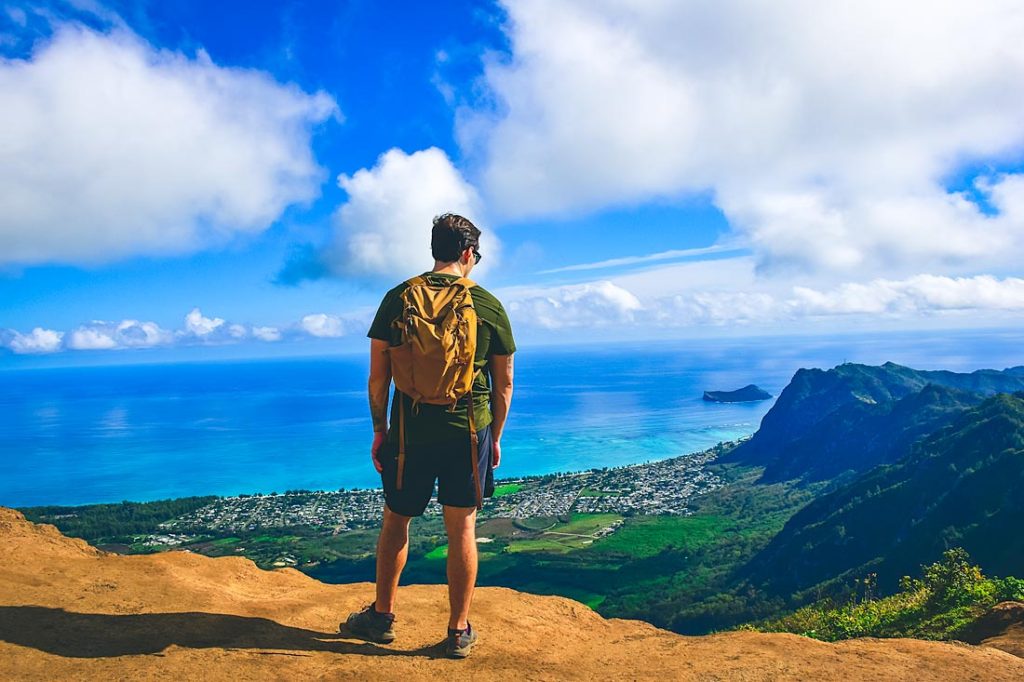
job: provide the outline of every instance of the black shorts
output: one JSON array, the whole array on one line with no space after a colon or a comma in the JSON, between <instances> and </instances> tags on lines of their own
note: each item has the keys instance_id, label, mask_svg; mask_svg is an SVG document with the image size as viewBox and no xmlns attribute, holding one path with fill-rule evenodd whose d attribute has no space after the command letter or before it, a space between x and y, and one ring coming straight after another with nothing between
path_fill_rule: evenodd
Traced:
<instances>
[{"instance_id":1,"label":"black shorts","mask_svg":"<svg viewBox=\"0 0 1024 682\"><path fill-rule=\"evenodd\" d=\"M422 515L433 494L436 480L438 502L442 505L457 507L476 507L476 497L471 461L471 443L469 432L457 439L426 445L409 444L406 448L402 489L396 487L398 444L385 441L378 453L383 469L381 474L386 504L394 512L401 515L413 517ZM478 455L479 477L482 497L489 497L493 495L492 444L490 425L478 431Z\"/></svg>"}]
</instances>

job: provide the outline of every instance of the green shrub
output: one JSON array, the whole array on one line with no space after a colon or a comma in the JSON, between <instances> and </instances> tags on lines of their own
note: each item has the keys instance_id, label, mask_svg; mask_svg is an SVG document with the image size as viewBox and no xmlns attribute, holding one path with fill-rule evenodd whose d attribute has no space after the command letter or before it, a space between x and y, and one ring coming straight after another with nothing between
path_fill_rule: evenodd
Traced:
<instances>
[{"instance_id":1,"label":"green shrub","mask_svg":"<svg viewBox=\"0 0 1024 682\"><path fill-rule=\"evenodd\" d=\"M898 593L879 599L875 593L876 576L870 575L856 583L846 602L840 603L833 600L819 601L780 618L749 624L746 628L768 632L790 632L828 641L867 636L880 637L913 637L927 639L948 639L975 620L997 602L1007 600L1024 600L1024 580L1011 577L1000 579L986 578L979 567L971 563L969 555L961 547L945 551L941 560L922 568L923 578L918 580L905 575L900 581Z\"/></svg>"},{"instance_id":2,"label":"green shrub","mask_svg":"<svg viewBox=\"0 0 1024 682\"><path fill-rule=\"evenodd\" d=\"M1002 578L995 580L996 586L996 601L1024 601L1024 580L1013 577Z\"/></svg>"}]
</instances>

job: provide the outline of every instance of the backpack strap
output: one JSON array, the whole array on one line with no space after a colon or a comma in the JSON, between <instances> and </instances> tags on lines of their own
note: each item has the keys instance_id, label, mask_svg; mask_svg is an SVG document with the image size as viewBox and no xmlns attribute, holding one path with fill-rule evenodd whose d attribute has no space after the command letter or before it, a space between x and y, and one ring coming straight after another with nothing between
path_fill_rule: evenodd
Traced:
<instances>
[{"instance_id":1,"label":"backpack strap","mask_svg":"<svg viewBox=\"0 0 1024 682\"><path fill-rule=\"evenodd\" d=\"M409 287L421 285L426 283L426 279L422 275L418 275L409 279L405 282Z\"/></svg>"},{"instance_id":2,"label":"backpack strap","mask_svg":"<svg viewBox=\"0 0 1024 682\"><path fill-rule=\"evenodd\" d=\"M470 388L467 394L467 415L470 438L471 461L474 485L474 490L476 501L476 507L478 510L482 509L482 495L480 481L478 436L475 425L475 403L473 397L472 382ZM474 382L476 377L474 374Z\"/></svg>"},{"instance_id":3,"label":"backpack strap","mask_svg":"<svg viewBox=\"0 0 1024 682\"><path fill-rule=\"evenodd\" d=\"M470 288L477 286L475 282L467 278L463 277L459 277L459 278L451 282L449 286L461 286L468 292Z\"/></svg>"},{"instance_id":4,"label":"backpack strap","mask_svg":"<svg viewBox=\"0 0 1024 682\"><path fill-rule=\"evenodd\" d=\"M480 482L480 476L478 454L479 450L478 443L478 435L475 426L475 406L472 389L467 394L468 404L467 409L470 437L472 468L476 506L478 510L482 509L482 496Z\"/></svg>"},{"instance_id":5,"label":"backpack strap","mask_svg":"<svg viewBox=\"0 0 1024 682\"><path fill-rule=\"evenodd\" d=\"M405 400L404 394L399 391L396 391L399 401L399 448L396 477L396 490L401 491L402 487L403 475L405 459L405 447L406 443L405 434L405 420L404 416L405 412L404 404Z\"/></svg>"}]
</instances>

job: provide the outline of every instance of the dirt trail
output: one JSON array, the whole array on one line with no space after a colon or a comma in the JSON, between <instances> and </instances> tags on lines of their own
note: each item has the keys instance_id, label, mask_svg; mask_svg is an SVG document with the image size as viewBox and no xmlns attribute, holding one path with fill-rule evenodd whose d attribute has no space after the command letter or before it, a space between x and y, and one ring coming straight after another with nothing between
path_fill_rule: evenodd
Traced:
<instances>
[{"instance_id":1,"label":"dirt trail","mask_svg":"<svg viewBox=\"0 0 1024 682\"><path fill-rule=\"evenodd\" d=\"M447 603L444 587L412 585L401 589L397 641L387 648L346 639L336 634L339 618L373 599L369 584L324 585L291 568L265 572L239 556L212 559L180 551L148 556L111 555L60 535L54 527L28 523L16 511L0 509L0 679L181 680L369 679L436 680L456 675L476 680L621 679L742 680L1024 680L1024 660L994 648L904 640L858 640L831 645L791 635L734 633L703 637L682 637L636 621L605 619L580 604L563 598L534 596L500 588L482 588L477 592L473 620L482 637L471 658L458 662L439 657Z\"/></svg>"}]
</instances>

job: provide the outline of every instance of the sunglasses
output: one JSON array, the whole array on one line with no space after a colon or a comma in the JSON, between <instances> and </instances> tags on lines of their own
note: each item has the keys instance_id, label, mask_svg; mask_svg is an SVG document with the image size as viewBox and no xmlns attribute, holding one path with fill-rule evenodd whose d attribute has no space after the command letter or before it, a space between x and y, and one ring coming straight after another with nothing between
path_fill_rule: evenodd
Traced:
<instances>
[{"instance_id":1,"label":"sunglasses","mask_svg":"<svg viewBox=\"0 0 1024 682\"><path fill-rule=\"evenodd\" d=\"M474 252L475 264L479 263L482 257L480 252L474 248Z\"/></svg>"}]
</instances>

